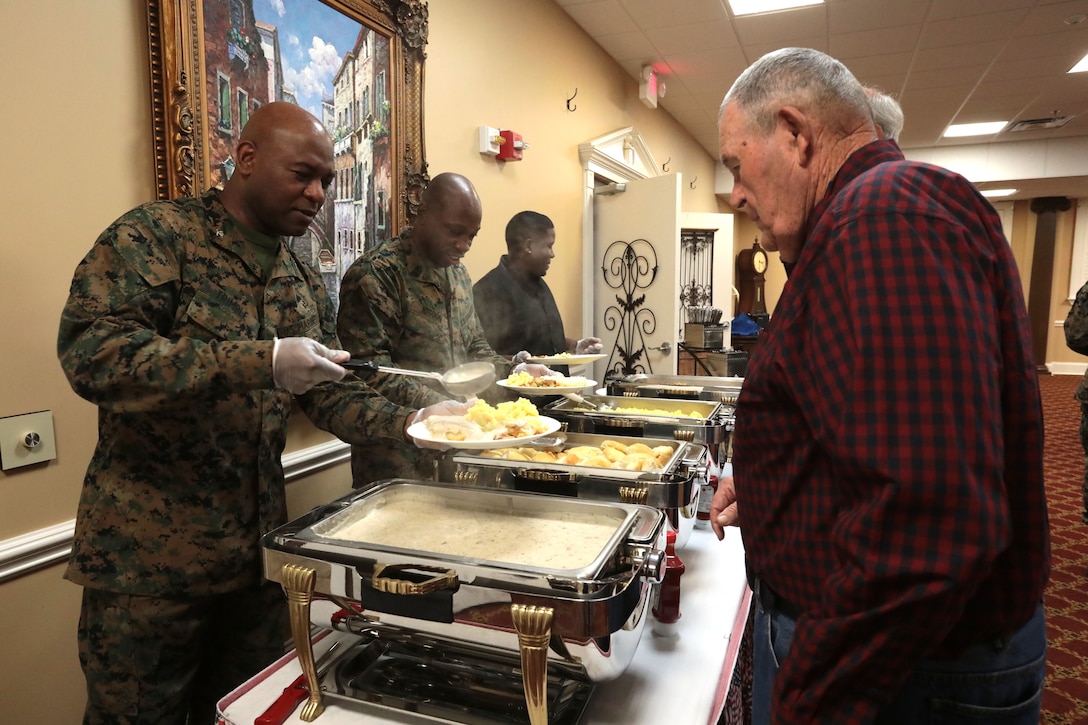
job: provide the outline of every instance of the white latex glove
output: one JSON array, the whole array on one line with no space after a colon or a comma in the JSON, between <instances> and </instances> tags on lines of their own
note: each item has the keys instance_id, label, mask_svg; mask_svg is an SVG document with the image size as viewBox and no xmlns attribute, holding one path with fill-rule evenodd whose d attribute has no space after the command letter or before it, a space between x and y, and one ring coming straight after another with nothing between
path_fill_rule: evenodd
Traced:
<instances>
[{"instance_id":1,"label":"white latex glove","mask_svg":"<svg viewBox=\"0 0 1088 725\"><path fill-rule=\"evenodd\" d=\"M452 416L463 416L476 401L475 397L465 402L454 400L445 400L431 405L417 411L409 421L409 427L414 424L425 420L429 417L437 415ZM449 450L452 446L448 444L417 438L411 438L415 445L420 448L440 451Z\"/></svg>"},{"instance_id":2,"label":"white latex glove","mask_svg":"<svg viewBox=\"0 0 1088 725\"><path fill-rule=\"evenodd\" d=\"M347 361L350 357L350 353L342 350L332 350L313 339L298 337L275 339L273 351L273 374L275 385L296 395L303 394L315 385L324 382L341 380L347 373L346 369L335 363Z\"/></svg>"},{"instance_id":3,"label":"white latex glove","mask_svg":"<svg viewBox=\"0 0 1088 725\"><path fill-rule=\"evenodd\" d=\"M526 363L522 362L512 368L511 374L525 372L534 377L539 377L551 375L556 375L555 371L542 364L532 363Z\"/></svg>"},{"instance_id":4,"label":"white latex glove","mask_svg":"<svg viewBox=\"0 0 1088 725\"><path fill-rule=\"evenodd\" d=\"M601 352L603 348L600 338L592 337L586 337L577 341L575 348L575 354L597 354Z\"/></svg>"},{"instance_id":5,"label":"white latex glove","mask_svg":"<svg viewBox=\"0 0 1088 725\"><path fill-rule=\"evenodd\" d=\"M512 361L516 363L523 363L527 361L532 355L528 352L523 350L518 352L512 357Z\"/></svg>"}]
</instances>

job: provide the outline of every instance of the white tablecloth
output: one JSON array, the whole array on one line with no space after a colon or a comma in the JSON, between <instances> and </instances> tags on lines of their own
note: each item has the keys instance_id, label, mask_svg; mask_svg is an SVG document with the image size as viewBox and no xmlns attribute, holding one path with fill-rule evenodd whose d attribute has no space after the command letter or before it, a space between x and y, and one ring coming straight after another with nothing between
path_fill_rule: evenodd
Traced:
<instances>
[{"instance_id":1,"label":"white tablecloth","mask_svg":"<svg viewBox=\"0 0 1088 725\"><path fill-rule=\"evenodd\" d=\"M681 580L681 619L676 623L676 637L664 638L653 634L653 620L648 622L631 664L618 679L597 685L581 722L592 725L605 724L716 723L722 709L736 662L750 601L744 573L743 550L738 529L733 528L720 543L709 529L695 529L679 555L687 568ZM252 678L219 702L219 722L228 725L250 725L301 672L293 651ZM314 721L318 725L339 725L349 723L431 723L435 720L393 711L367 703L324 697L325 711ZM313 646L317 657L335 641L344 635L331 631ZM300 724L300 706L285 722L292 725Z\"/></svg>"}]
</instances>

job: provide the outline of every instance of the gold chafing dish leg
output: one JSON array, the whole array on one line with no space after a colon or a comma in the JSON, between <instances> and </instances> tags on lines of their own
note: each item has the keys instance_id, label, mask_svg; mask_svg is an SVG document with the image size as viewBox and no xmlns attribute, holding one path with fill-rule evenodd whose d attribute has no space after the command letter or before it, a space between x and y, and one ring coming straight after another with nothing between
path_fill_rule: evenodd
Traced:
<instances>
[{"instance_id":1,"label":"gold chafing dish leg","mask_svg":"<svg viewBox=\"0 0 1088 725\"><path fill-rule=\"evenodd\" d=\"M282 583L288 603L292 633L299 662L307 683L309 694L308 699L301 711L300 718L305 722L311 722L321 715L324 709L318 677L316 670L310 633L310 606L315 585L316 573L314 569L286 563L282 570Z\"/></svg>"},{"instance_id":2,"label":"gold chafing dish leg","mask_svg":"<svg viewBox=\"0 0 1088 725\"><path fill-rule=\"evenodd\" d=\"M548 725L547 681L547 655L554 612L554 608L529 605L511 604L511 613L514 625L518 635L523 675L523 688L531 725Z\"/></svg>"}]
</instances>

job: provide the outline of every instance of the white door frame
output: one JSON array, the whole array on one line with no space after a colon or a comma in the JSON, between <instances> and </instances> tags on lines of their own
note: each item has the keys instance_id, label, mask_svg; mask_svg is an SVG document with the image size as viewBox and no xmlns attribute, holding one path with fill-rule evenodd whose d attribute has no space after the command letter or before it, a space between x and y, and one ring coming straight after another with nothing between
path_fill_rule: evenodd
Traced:
<instances>
[{"instance_id":1,"label":"white door frame","mask_svg":"<svg viewBox=\"0 0 1088 725\"><path fill-rule=\"evenodd\" d=\"M659 169L643 139L630 127L626 127L579 145L579 158L582 166L583 186L582 263L583 287L582 323L579 338L592 333L594 327L594 277L596 270L594 250L594 199L597 176L606 179L611 183L617 184L660 175Z\"/></svg>"}]
</instances>

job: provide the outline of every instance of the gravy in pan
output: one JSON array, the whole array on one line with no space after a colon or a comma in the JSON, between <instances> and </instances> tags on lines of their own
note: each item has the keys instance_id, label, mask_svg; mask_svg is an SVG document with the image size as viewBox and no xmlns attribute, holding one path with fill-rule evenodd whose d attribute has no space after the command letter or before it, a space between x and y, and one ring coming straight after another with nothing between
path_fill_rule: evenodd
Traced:
<instances>
[{"instance_id":1,"label":"gravy in pan","mask_svg":"<svg viewBox=\"0 0 1088 725\"><path fill-rule=\"evenodd\" d=\"M579 569L590 565L602 551L617 529L618 521L609 515L588 513L548 513L531 516L517 513L464 509L447 502L404 498L361 512L361 519L348 521L321 534L326 537L529 567L556 569Z\"/></svg>"}]
</instances>

